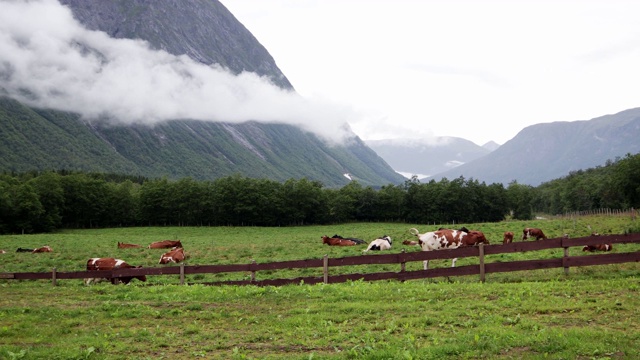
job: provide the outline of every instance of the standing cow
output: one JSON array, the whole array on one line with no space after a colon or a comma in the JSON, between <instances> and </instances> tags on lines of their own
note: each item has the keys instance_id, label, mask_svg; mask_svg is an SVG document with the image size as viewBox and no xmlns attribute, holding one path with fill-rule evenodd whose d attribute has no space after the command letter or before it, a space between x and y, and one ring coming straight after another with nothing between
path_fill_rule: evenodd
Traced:
<instances>
[{"instance_id":1,"label":"standing cow","mask_svg":"<svg viewBox=\"0 0 640 360\"><path fill-rule=\"evenodd\" d=\"M123 260L112 258L92 258L87 261L86 267L87 271L113 270L115 269L142 268L142 266L134 266L130 265ZM116 284L120 281L127 284L134 278L144 282L146 281L146 275L140 276L135 276L115 278L111 278L110 280L112 284ZM92 282L97 282L101 280L101 278L85 278L84 281L87 286Z\"/></svg>"},{"instance_id":2,"label":"standing cow","mask_svg":"<svg viewBox=\"0 0 640 360\"><path fill-rule=\"evenodd\" d=\"M424 251L429 251L445 249L455 249L461 247L478 245L479 243L489 244L489 242L481 231L471 231L467 232L459 230L446 229L420 234L418 230L413 228L409 231L418 238L418 242L423 252ZM423 262L423 269L428 271L428 259ZM452 267L454 267L457 260L455 257L452 261Z\"/></svg>"},{"instance_id":3,"label":"standing cow","mask_svg":"<svg viewBox=\"0 0 640 360\"><path fill-rule=\"evenodd\" d=\"M504 232L503 237L503 244L508 244L513 242L514 234L513 232L507 231L508 232Z\"/></svg>"},{"instance_id":4,"label":"standing cow","mask_svg":"<svg viewBox=\"0 0 640 360\"><path fill-rule=\"evenodd\" d=\"M523 231L523 235L522 240L524 241L528 239L529 238L535 238L536 242L538 240L546 240L547 238L546 236L541 229L537 228L525 228Z\"/></svg>"}]
</instances>

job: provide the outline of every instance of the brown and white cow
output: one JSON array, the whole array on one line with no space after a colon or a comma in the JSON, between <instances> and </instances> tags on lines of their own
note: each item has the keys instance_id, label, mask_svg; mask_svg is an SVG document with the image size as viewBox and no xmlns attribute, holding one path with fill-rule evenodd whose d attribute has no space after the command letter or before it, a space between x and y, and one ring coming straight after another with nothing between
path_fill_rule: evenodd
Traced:
<instances>
[{"instance_id":1,"label":"brown and white cow","mask_svg":"<svg viewBox=\"0 0 640 360\"><path fill-rule=\"evenodd\" d=\"M0 250L0 254L4 254L7 252L4 250Z\"/></svg>"},{"instance_id":2,"label":"brown and white cow","mask_svg":"<svg viewBox=\"0 0 640 360\"><path fill-rule=\"evenodd\" d=\"M164 240L162 241L154 242L149 245L148 248L153 249L159 249L168 248L170 249L176 247L183 247L180 240Z\"/></svg>"},{"instance_id":3,"label":"brown and white cow","mask_svg":"<svg viewBox=\"0 0 640 360\"><path fill-rule=\"evenodd\" d=\"M123 260L112 258L92 258L87 261L86 267L87 271L113 270L115 269L142 268L142 266L134 266L130 265ZM111 278L110 280L112 284L116 284L120 281L127 284L134 278L144 282L146 281L146 275L136 276L115 278ZM87 286L92 282L97 282L101 280L101 278L85 278L84 281Z\"/></svg>"},{"instance_id":4,"label":"brown and white cow","mask_svg":"<svg viewBox=\"0 0 640 360\"><path fill-rule=\"evenodd\" d=\"M174 247L173 249L166 253L162 255L159 261L159 264L166 264L171 262L178 263L182 261L184 261L185 257L184 249L181 247Z\"/></svg>"},{"instance_id":5,"label":"brown and white cow","mask_svg":"<svg viewBox=\"0 0 640 360\"><path fill-rule=\"evenodd\" d=\"M47 245L44 246L39 248L37 248L32 250L32 253L36 253L51 252L53 251L51 247Z\"/></svg>"},{"instance_id":6,"label":"brown and white cow","mask_svg":"<svg viewBox=\"0 0 640 360\"><path fill-rule=\"evenodd\" d=\"M583 247L583 251L595 252L596 251L602 251L606 252L612 250L612 244L598 244L594 245L587 245Z\"/></svg>"},{"instance_id":7,"label":"brown and white cow","mask_svg":"<svg viewBox=\"0 0 640 360\"><path fill-rule=\"evenodd\" d=\"M535 240L546 240L547 238L546 236L541 229L537 228L525 228L523 231L523 235L522 240L524 241L528 239L529 238L535 238Z\"/></svg>"},{"instance_id":8,"label":"brown and white cow","mask_svg":"<svg viewBox=\"0 0 640 360\"><path fill-rule=\"evenodd\" d=\"M133 244L119 242L117 243L117 247L118 249L133 248L141 248L142 246L137 244Z\"/></svg>"},{"instance_id":9,"label":"brown and white cow","mask_svg":"<svg viewBox=\"0 0 640 360\"><path fill-rule=\"evenodd\" d=\"M514 233L509 231L505 232L504 231L503 238L503 244L505 244L512 243L513 241Z\"/></svg>"},{"instance_id":10,"label":"brown and white cow","mask_svg":"<svg viewBox=\"0 0 640 360\"><path fill-rule=\"evenodd\" d=\"M458 230L444 229L420 234L418 230L413 228L409 231L418 238L418 241L422 251L429 251L445 249L454 249L467 246L473 246L482 243L489 244L489 242L481 231L472 231L466 232ZM428 259L422 262L424 270L428 270ZM452 267L454 267L457 260L455 257L452 261Z\"/></svg>"}]
</instances>

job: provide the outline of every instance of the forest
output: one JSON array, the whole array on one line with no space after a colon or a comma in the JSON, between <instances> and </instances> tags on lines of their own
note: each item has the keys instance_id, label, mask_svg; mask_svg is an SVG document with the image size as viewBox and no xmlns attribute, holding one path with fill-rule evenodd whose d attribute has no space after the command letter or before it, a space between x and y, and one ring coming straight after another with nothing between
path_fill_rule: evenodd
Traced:
<instances>
[{"instance_id":1,"label":"forest","mask_svg":"<svg viewBox=\"0 0 640 360\"><path fill-rule=\"evenodd\" d=\"M604 208L623 209L640 207L640 154L608 161L604 166L572 172L568 176L550 181L536 187L510 182L507 187L499 183L488 184L464 177L448 180L421 182L415 177L399 185L391 184L376 188L361 185L356 180L340 188L327 188L321 182L304 179L290 179L283 182L235 175L208 181L198 181L188 177L173 181L164 178L154 179L125 175L62 171L53 171L0 174L0 234L50 232L64 228L92 228L146 226L288 226L334 224L352 222L398 222L450 224L461 223L496 222L506 219L528 220L539 214L555 214Z\"/></svg>"}]
</instances>

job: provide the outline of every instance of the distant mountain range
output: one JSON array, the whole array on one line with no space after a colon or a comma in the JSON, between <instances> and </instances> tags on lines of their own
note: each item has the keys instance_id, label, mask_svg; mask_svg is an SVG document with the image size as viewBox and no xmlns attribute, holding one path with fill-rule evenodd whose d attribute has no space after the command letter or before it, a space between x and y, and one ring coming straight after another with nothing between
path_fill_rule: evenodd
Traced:
<instances>
[{"instance_id":1,"label":"distant mountain range","mask_svg":"<svg viewBox=\"0 0 640 360\"><path fill-rule=\"evenodd\" d=\"M415 174L420 178L425 178L448 170L469 162L486 155L500 146L494 142L489 143L484 146L479 146L468 140L456 137L436 137L428 139L399 139L377 140L368 140L364 142L389 163L392 168L405 176L410 177Z\"/></svg>"},{"instance_id":2,"label":"distant mountain range","mask_svg":"<svg viewBox=\"0 0 640 360\"><path fill-rule=\"evenodd\" d=\"M589 120L543 123L529 126L521 131L512 139L492 151L486 147L481 147L463 139L453 138L439 138L429 143L410 141L382 140L367 143L391 165L395 170L404 174L415 174L424 180L453 179L462 176L466 179L472 178L489 183L501 183L505 185L513 181L533 186L568 175L573 171L601 166L611 160L640 152L640 108L634 108L611 115L607 115Z\"/></svg>"}]
</instances>

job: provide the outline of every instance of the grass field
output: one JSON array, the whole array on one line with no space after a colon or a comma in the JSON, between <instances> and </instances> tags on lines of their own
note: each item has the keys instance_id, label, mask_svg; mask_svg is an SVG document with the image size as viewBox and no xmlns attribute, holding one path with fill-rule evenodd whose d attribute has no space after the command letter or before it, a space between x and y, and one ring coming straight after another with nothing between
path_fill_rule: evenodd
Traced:
<instances>
[{"instance_id":1,"label":"grass field","mask_svg":"<svg viewBox=\"0 0 640 360\"><path fill-rule=\"evenodd\" d=\"M343 284L296 285L279 287L179 286L177 276L153 276L145 283L134 280L129 286L101 283L85 287L81 280L61 280L55 288L50 281L0 280L0 359L449 359L629 359L640 358L640 263L571 268L567 277L561 269L489 274L485 283L479 283L477 276L396 282L351 282ZM143 245L163 239L181 239L189 256L187 264L227 264L320 258L325 254L335 257L358 255L364 247L330 247L321 244L320 236L338 234L370 240L387 233L394 241L392 252L419 250L401 245L402 240L413 239L408 230L414 226L422 232L435 229L441 225L360 223L329 226L270 228L239 227L129 228L62 231L54 234L0 236L0 248L8 251L1 255L0 272L47 271L82 271L88 257L119 257L135 265L155 268L163 250L115 248L118 241ZM541 227L550 238L567 233L572 237L588 236L593 230L605 235L639 231L637 223L624 217L595 217L482 224L457 224L483 231L492 243L500 243L505 230L519 234L525 226ZM508 261L562 256L562 250L549 250L520 254L502 254L487 261ZM312 276L313 268L298 271L258 272L258 278ZM235 273L214 275L192 275L187 282L246 278L249 274ZM345 272L398 271L397 265L374 265L361 269L339 269ZM17 247L35 247L52 245L54 253L35 254L14 252ZM639 244L615 245L614 251L639 251ZM450 267L450 260L431 260L430 267ZM477 258L460 259L457 266L477 263ZM420 270L422 263L408 263L407 270ZM582 255L578 247L570 255Z\"/></svg>"}]
</instances>

